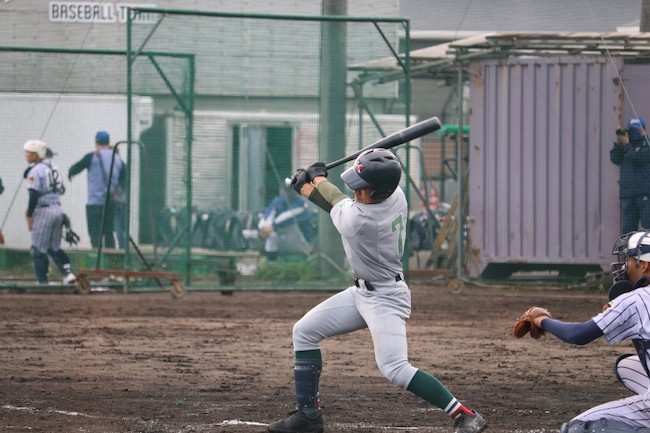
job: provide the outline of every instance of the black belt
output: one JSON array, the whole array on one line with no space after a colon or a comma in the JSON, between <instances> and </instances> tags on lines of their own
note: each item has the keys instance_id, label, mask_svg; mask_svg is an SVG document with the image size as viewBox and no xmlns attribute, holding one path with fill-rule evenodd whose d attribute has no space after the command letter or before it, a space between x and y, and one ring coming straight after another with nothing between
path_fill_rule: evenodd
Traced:
<instances>
[{"instance_id":1,"label":"black belt","mask_svg":"<svg viewBox=\"0 0 650 433\"><path fill-rule=\"evenodd\" d=\"M50 204L42 204L37 206L39 208L46 208L50 206ZM56 204L52 204L52 206L59 205L61 204L58 203L54 203Z\"/></svg>"},{"instance_id":2,"label":"black belt","mask_svg":"<svg viewBox=\"0 0 650 433\"><path fill-rule=\"evenodd\" d=\"M374 285L370 282L364 280L365 285L367 290L372 291L376 290L375 289ZM360 279L356 276L354 276L354 280L355 286L360 288L361 286L359 281ZM396 276L395 274L395 282L403 281L401 275L397 274Z\"/></svg>"}]
</instances>

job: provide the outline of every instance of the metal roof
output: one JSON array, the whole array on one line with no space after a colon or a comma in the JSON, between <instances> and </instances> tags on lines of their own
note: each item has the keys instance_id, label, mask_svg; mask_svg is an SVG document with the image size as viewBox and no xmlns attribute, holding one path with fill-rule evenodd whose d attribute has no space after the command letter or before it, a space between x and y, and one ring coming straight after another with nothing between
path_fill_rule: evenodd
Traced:
<instances>
[{"instance_id":1,"label":"metal roof","mask_svg":"<svg viewBox=\"0 0 650 433\"><path fill-rule=\"evenodd\" d=\"M438 79L440 75L455 74L459 63L472 59L483 58L502 58L514 56L620 56L629 61L650 61L650 33L628 32L603 33L591 32L566 32L556 33L534 32L486 32L486 33L416 50L410 52L411 68L411 78L431 76ZM350 66L350 70L361 72L358 80L383 82L398 79L403 76L403 70L395 58L390 57Z\"/></svg>"}]
</instances>

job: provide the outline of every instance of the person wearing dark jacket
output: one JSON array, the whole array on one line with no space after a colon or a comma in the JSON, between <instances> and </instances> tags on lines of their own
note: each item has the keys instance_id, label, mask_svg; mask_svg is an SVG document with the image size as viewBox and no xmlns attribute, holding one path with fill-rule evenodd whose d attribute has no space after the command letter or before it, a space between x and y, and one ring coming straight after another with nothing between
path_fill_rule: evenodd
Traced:
<instances>
[{"instance_id":1,"label":"person wearing dark jacket","mask_svg":"<svg viewBox=\"0 0 650 433\"><path fill-rule=\"evenodd\" d=\"M643 118L634 117L629 120L627 129L617 129L616 134L616 141L610 152L610 161L620 167L619 195L621 206L621 221L622 235L639 229L639 223L641 228L650 228L650 182L646 179L650 179L650 147L645 130L646 122Z\"/></svg>"}]
</instances>

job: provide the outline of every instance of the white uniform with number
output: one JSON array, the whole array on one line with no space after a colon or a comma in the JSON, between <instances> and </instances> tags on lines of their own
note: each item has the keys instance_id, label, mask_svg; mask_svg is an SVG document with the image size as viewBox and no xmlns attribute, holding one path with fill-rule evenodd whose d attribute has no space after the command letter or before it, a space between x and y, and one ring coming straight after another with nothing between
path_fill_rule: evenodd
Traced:
<instances>
[{"instance_id":1,"label":"white uniform with number","mask_svg":"<svg viewBox=\"0 0 650 433\"><path fill-rule=\"evenodd\" d=\"M56 251L60 249L62 232L63 212L60 206L60 192L62 185L61 176L57 167L52 161L42 160L33 166L28 174L27 183L28 189L36 190L39 196L33 216L33 225L31 235L32 247L43 254L49 251Z\"/></svg>"},{"instance_id":2,"label":"white uniform with number","mask_svg":"<svg viewBox=\"0 0 650 433\"><path fill-rule=\"evenodd\" d=\"M320 350L320 342L327 337L348 333L368 327L372 337L376 362L382 373L394 384L405 389L418 370L408 362L406 324L411 312L411 295L403 275L402 255L404 251L407 216L407 202L403 191L398 187L390 197L381 203L363 205L348 198L337 203L330 212L334 225L341 235L344 248L350 266L359 280L359 286L352 286L326 300L312 309L293 327L293 342L295 351Z\"/></svg>"},{"instance_id":3,"label":"white uniform with number","mask_svg":"<svg viewBox=\"0 0 650 433\"><path fill-rule=\"evenodd\" d=\"M603 332L609 343L614 344L630 339L650 340L650 285L622 295L616 298L613 306L593 318L594 321ZM627 378L635 378L636 387L626 385L640 394L631 397L602 404L586 411L574 418L578 420L589 421L605 418L622 422L632 426L650 428L650 391L647 387L649 382L647 376L637 356L631 356L625 360ZM650 356L649 346L646 350L646 357Z\"/></svg>"}]
</instances>

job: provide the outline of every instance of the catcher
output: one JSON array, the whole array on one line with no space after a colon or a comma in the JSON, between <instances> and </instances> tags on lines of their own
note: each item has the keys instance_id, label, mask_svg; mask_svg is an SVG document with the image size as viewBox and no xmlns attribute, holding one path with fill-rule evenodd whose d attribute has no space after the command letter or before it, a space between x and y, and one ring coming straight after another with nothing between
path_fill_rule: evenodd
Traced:
<instances>
[{"instance_id":1,"label":"catcher","mask_svg":"<svg viewBox=\"0 0 650 433\"><path fill-rule=\"evenodd\" d=\"M532 307L519 319L514 329L515 336L522 337L535 328L539 329L540 336L547 332L568 343L582 345L589 343L603 335L611 345L626 340L631 340L636 350L636 354L624 354L616 360L614 370L618 381L637 395L631 397L598 405L582 413L562 425L560 433L582 433L587 432L620 433L632 432L639 433L650 432L650 366L648 362L650 354L650 251L650 231L630 232L618 239L614 245L613 254L618 256L618 261L612 264L612 273L615 282L609 290L608 295L610 302L605 305L602 312L583 323L568 323L553 319L548 311L540 307Z\"/></svg>"}]
</instances>

